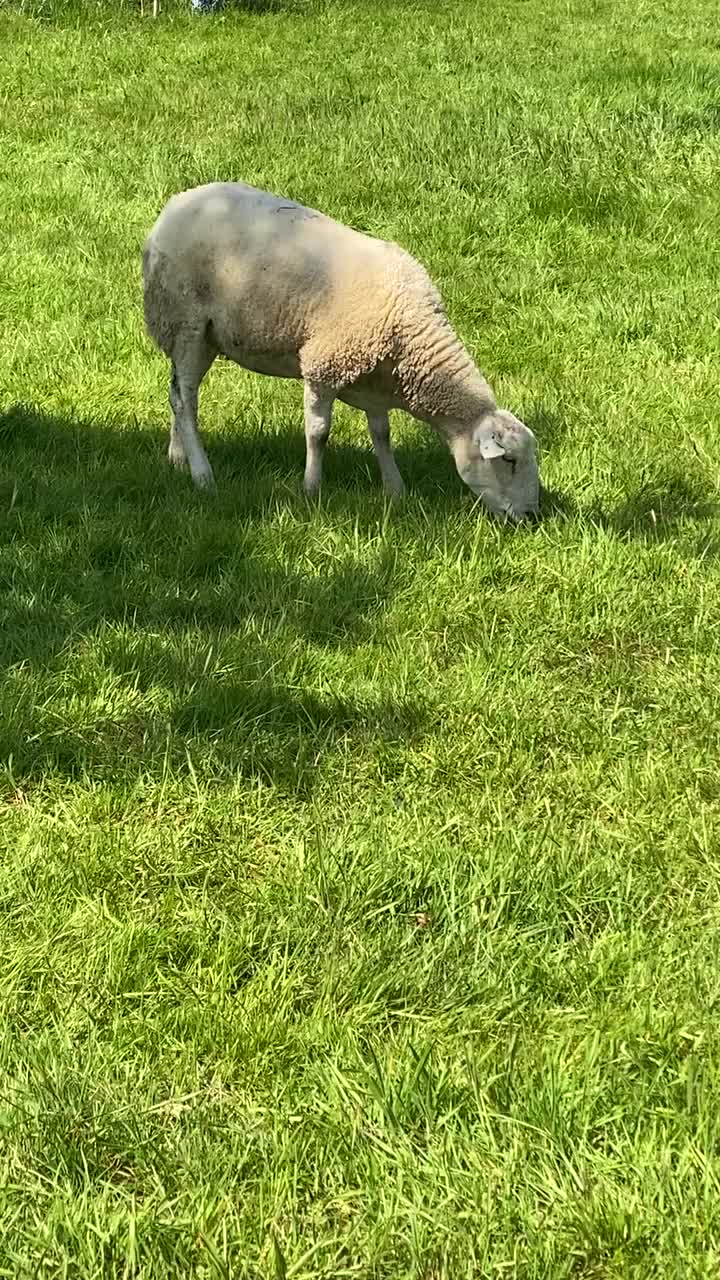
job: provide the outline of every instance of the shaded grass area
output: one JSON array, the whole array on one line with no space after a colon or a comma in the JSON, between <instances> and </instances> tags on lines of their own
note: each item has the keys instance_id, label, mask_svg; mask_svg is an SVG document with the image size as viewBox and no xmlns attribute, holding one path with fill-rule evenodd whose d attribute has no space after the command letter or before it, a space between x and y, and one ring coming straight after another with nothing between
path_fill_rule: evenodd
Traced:
<instances>
[{"instance_id":1,"label":"shaded grass area","mask_svg":"<svg viewBox=\"0 0 720 1280\"><path fill-rule=\"evenodd\" d=\"M0 908L2 947L0 1274L9 1276L415 1277L712 1276L718 1269L718 620L717 101L720 61L713 13L704 3L628 10L612 3L469 5L302 4L194 20L169 3L155 24L128 6L45 3L4 5L0 133L5 323L0 336ZM165 464L167 369L142 336L139 251L143 235L171 191L217 177L238 177L296 197L414 250L437 276L458 329L504 401L536 429L542 452L544 521L535 529L504 530L482 517L439 443L410 422L397 422L397 458L410 492L400 508L386 506L360 418L341 408L318 508L303 499L299 389L215 367L200 407L219 492L203 498Z\"/></svg>"}]
</instances>

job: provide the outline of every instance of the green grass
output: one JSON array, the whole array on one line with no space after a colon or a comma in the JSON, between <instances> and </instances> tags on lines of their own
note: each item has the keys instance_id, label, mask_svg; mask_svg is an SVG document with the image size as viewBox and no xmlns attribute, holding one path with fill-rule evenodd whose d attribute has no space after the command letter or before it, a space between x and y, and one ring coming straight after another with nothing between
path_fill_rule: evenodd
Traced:
<instances>
[{"instance_id":1,"label":"green grass","mask_svg":"<svg viewBox=\"0 0 720 1280\"><path fill-rule=\"evenodd\" d=\"M170 3L156 24L125 4L0 3L0 312L0 1276L466 1280L470 1277L715 1277L720 1267L720 783L720 377L718 309L720 51L715 4L520 0L255 4L194 22ZM200 407L219 492L203 498L166 465L167 366L142 334L139 245L164 201L177 188L233 176L300 199L415 251L437 277L455 324L505 404L534 426L540 439L546 520L536 529L503 530L482 516L440 445L409 420L396 422L397 453L410 493L399 510L386 507L360 416L340 411L319 509L303 501L300 388L216 366Z\"/></svg>"}]
</instances>

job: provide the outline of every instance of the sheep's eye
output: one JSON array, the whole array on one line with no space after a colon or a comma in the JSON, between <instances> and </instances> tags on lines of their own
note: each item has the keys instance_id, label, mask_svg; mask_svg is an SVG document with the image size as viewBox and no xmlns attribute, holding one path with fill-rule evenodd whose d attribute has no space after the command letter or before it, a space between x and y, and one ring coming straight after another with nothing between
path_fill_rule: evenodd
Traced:
<instances>
[{"instance_id":1,"label":"sheep's eye","mask_svg":"<svg viewBox=\"0 0 720 1280\"><path fill-rule=\"evenodd\" d=\"M512 475L513 474L514 476L517 464L516 459L506 458L504 460L506 464L510 466Z\"/></svg>"}]
</instances>

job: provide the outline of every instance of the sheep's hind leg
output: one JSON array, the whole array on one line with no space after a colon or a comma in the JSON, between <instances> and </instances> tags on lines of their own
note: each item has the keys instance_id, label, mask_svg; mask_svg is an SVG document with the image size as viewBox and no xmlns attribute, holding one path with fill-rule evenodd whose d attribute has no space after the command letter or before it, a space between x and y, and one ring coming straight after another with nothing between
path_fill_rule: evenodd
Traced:
<instances>
[{"instance_id":1,"label":"sheep's hind leg","mask_svg":"<svg viewBox=\"0 0 720 1280\"><path fill-rule=\"evenodd\" d=\"M304 410L306 449L306 461L304 479L305 492L310 497L316 496L319 491L322 477L322 466L324 450L330 433L334 394L326 388L306 382L304 392Z\"/></svg>"},{"instance_id":2,"label":"sheep's hind leg","mask_svg":"<svg viewBox=\"0 0 720 1280\"><path fill-rule=\"evenodd\" d=\"M169 460L175 465L181 466L188 461L193 482L197 488L208 488L214 484L213 473L198 431L198 409L199 387L204 377L214 360L216 353L204 337L176 345L172 359L172 370L169 395L173 416L168 453Z\"/></svg>"},{"instance_id":3,"label":"sheep's hind leg","mask_svg":"<svg viewBox=\"0 0 720 1280\"><path fill-rule=\"evenodd\" d=\"M367 413L369 431L379 466L385 492L392 497L401 497L405 491L405 486L393 455L390 440L389 418L387 413L375 414Z\"/></svg>"},{"instance_id":4,"label":"sheep's hind leg","mask_svg":"<svg viewBox=\"0 0 720 1280\"><path fill-rule=\"evenodd\" d=\"M175 420L175 414L173 409L173 420L170 430L170 439L168 449L168 460L174 467L181 468L187 464L187 458L183 442Z\"/></svg>"}]
</instances>

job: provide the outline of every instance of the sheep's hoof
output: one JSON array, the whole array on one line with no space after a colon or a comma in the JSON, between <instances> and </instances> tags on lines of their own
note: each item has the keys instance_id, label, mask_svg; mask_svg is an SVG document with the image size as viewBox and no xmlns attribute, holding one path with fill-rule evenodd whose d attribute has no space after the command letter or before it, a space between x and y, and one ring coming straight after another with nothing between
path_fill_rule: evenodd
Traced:
<instances>
[{"instance_id":1,"label":"sheep's hoof","mask_svg":"<svg viewBox=\"0 0 720 1280\"><path fill-rule=\"evenodd\" d=\"M178 446L171 444L168 449L168 460L171 465L178 469L182 469L187 463L187 458L184 450L182 446Z\"/></svg>"},{"instance_id":2,"label":"sheep's hoof","mask_svg":"<svg viewBox=\"0 0 720 1280\"><path fill-rule=\"evenodd\" d=\"M215 486L214 476L211 468L208 465L207 470L203 469L197 471L192 474L192 478L194 486L198 491L208 492L214 490Z\"/></svg>"}]
</instances>

